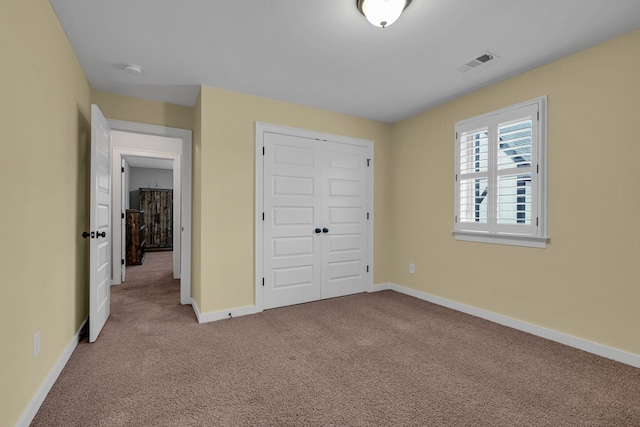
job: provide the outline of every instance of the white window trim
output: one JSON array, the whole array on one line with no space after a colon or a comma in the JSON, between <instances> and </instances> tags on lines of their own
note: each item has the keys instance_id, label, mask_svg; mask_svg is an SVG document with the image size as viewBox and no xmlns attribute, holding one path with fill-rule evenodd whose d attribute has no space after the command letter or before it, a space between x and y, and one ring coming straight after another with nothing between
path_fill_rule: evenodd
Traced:
<instances>
[{"instance_id":1,"label":"white window trim","mask_svg":"<svg viewBox=\"0 0 640 427\"><path fill-rule=\"evenodd\" d=\"M546 248L546 244L549 239L547 229L547 104L547 95L497 110L478 116L460 121L455 124L455 143L454 192L454 227L453 234L456 240L539 248ZM457 132L459 127L464 124L507 112L534 104L538 104L539 120L535 121L538 136L537 145L537 156L531 160L536 163L537 175L537 194L533 195L536 199L537 207L535 214L538 221L536 234L518 234L485 230L473 230L474 226L469 227L469 229L460 229L461 225L458 221L459 207L459 183L456 179L459 167L459 144Z\"/></svg>"}]
</instances>

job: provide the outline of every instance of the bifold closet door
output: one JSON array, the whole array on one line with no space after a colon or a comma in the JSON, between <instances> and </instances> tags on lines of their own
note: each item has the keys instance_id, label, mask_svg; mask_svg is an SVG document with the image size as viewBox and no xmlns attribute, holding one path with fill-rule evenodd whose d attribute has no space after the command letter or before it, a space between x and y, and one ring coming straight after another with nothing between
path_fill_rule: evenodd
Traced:
<instances>
[{"instance_id":1,"label":"bifold closet door","mask_svg":"<svg viewBox=\"0 0 640 427\"><path fill-rule=\"evenodd\" d=\"M367 159L368 147L330 142L292 136L266 133L264 139L264 272L265 276L263 300L265 309L312 301L365 291L368 251L367 212L368 182Z\"/></svg>"}]
</instances>

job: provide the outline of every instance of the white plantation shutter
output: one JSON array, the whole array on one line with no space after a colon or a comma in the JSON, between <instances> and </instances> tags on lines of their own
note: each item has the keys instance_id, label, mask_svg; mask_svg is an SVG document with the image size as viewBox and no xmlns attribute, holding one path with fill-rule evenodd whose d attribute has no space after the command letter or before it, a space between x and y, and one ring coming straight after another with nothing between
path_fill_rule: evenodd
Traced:
<instances>
[{"instance_id":1,"label":"white plantation shutter","mask_svg":"<svg viewBox=\"0 0 640 427\"><path fill-rule=\"evenodd\" d=\"M536 234L536 219L538 215L535 209L535 201L532 195L537 194L537 173L532 172L534 167L538 168L538 163L534 141L537 141L537 123L538 105L529 105L507 111L496 116L496 132L495 143L493 147L496 159L495 172L496 190L497 196L495 221L496 231L500 232L532 235ZM535 158L535 167L533 162Z\"/></svg>"},{"instance_id":2,"label":"white plantation shutter","mask_svg":"<svg viewBox=\"0 0 640 427\"><path fill-rule=\"evenodd\" d=\"M489 137L488 128L481 123L473 122L461 129L458 142L459 190L459 206L458 221L467 224L467 227L474 229L481 229L488 223L489 215L489 190L488 186L489 168Z\"/></svg>"},{"instance_id":3,"label":"white plantation shutter","mask_svg":"<svg viewBox=\"0 0 640 427\"><path fill-rule=\"evenodd\" d=\"M546 187L545 183L546 169L545 130L545 97L465 121L456 124L455 216L454 233L457 239L544 247L546 240Z\"/></svg>"}]
</instances>

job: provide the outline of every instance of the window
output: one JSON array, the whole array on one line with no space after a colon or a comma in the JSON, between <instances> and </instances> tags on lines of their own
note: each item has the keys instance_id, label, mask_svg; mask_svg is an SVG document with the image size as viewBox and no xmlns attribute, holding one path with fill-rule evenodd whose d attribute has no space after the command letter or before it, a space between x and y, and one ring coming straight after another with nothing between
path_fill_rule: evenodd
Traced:
<instances>
[{"instance_id":1,"label":"window","mask_svg":"<svg viewBox=\"0 0 640 427\"><path fill-rule=\"evenodd\" d=\"M546 96L537 99L456 123L455 158L455 205L454 234L456 239L461 240L546 248L547 231L546 204Z\"/></svg>"}]
</instances>

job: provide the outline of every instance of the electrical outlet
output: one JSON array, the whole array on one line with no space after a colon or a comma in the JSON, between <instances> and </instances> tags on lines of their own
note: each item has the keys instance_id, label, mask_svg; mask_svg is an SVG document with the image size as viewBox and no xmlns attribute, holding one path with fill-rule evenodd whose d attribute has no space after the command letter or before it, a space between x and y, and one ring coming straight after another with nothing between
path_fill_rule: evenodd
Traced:
<instances>
[{"instance_id":1,"label":"electrical outlet","mask_svg":"<svg viewBox=\"0 0 640 427\"><path fill-rule=\"evenodd\" d=\"M410 274L414 274L415 272L415 265L412 263L410 263L409 266L409 272Z\"/></svg>"},{"instance_id":2,"label":"electrical outlet","mask_svg":"<svg viewBox=\"0 0 640 427\"><path fill-rule=\"evenodd\" d=\"M40 352L40 331L39 331L34 334L33 341L33 355L34 359L37 357Z\"/></svg>"}]
</instances>

